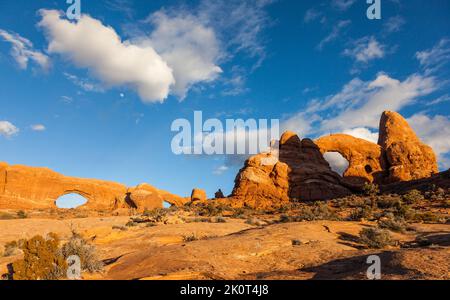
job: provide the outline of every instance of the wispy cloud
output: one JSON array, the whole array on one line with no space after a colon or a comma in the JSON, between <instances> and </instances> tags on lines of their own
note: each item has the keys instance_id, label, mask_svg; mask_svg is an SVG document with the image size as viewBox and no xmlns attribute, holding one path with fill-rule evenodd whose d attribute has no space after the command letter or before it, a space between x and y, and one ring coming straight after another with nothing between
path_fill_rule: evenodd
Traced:
<instances>
[{"instance_id":1,"label":"wispy cloud","mask_svg":"<svg viewBox=\"0 0 450 300\"><path fill-rule=\"evenodd\" d=\"M225 173L225 172L229 170L229 167L224 165L222 166L220 166L213 171L213 174L216 175L221 175Z\"/></svg>"},{"instance_id":2,"label":"wispy cloud","mask_svg":"<svg viewBox=\"0 0 450 300\"><path fill-rule=\"evenodd\" d=\"M319 11L314 8L312 8L307 10L304 16L304 23L309 23L314 21L322 17L323 16L322 12Z\"/></svg>"},{"instance_id":3,"label":"wispy cloud","mask_svg":"<svg viewBox=\"0 0 450 300\"><path fill-rule=\"evenodd\" d=\"M440 69L450 61L450 39L446 38L442 38L433 48L422 51L416 52L416 57L419 61L421 65L424 69L426 74L430 74L434 73Z\"/></svg>"},{"instance_id":4,"label":"wispy cloud","mask_svg":"<svg viewBox=\"0 0 450 300\"><path fill-rule=\"evenodd\" d=\"M332 0L332 6L337 9L341 11L345 11L347 10L356 3L356 0Z\"/></svg>"},{"instance_id":5,"label":"wispy cloud","mask_svg":"<svg viewBox=\"0 0 450 300\"><path fill-rule=\"evenodd\" d=\"M80 78L76 75L65 72L62 74L70 81L75 85L79 87L83 90L87 92L104 92L103 88L100 84L96 83L84 78ZM67 103L70 103L74 100L70 97L64 96L63 95L62 100Z\"/></svg>"},{"instance_id":6,"label":"wispy cloud","mask_svg":"<svg viewBox=\"0 0 450 300\"><path fill-rule=\"evenodd\" d=\"M351 20L341 20L335 25L330 33L318 44L317 49L322 50L326 44L327 44L337 39L345 28L346 28L351 24Z\"/></svg>"},{"instance_id":7,"label":"wispy cloud","mask_svg":"<svg viewBox=\"0 0 450 300\"><path fill-rule=\"evenodd\" d=\"M0 38L7 42L11 44L11 49L10 53L21 69L27 69L30 61L34 62L36 64L44 70L48 70L50 64L50 60L48 56L42 52L35 49L32 42L16 33L6 31L0 28Z\"/></svg>"},{"instance_id":8,"label":"wispy cloud","mask_svg":"<svg viewBox=\"0 0 450 300\"><path fill-rule=\"evenodd\" d=\"M36 131L41 132L46 130L46 129L45 125L41 124L35 124L30 126L33 131Z\"/></svg>"},{"instance_id":9,"label":"wispy cloud","mask_svg":"<svg viewBox=\"0 0 450 300\"><path fill-rule=\"evenodd\" d=\"M392 33L400 31L402 28L406 23L405 19L402 16L398 15L399 16L394 16L389 18L384 24L383 26L386 33Z\"/></svg>"}]
</instances>

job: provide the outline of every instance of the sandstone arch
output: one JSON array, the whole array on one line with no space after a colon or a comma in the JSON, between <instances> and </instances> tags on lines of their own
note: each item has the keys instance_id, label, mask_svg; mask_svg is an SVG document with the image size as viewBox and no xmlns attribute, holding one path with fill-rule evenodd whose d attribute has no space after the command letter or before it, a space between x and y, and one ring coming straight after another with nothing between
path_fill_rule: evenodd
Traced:
<instances>
[{"instance_id":1,"label":"sandstone arch","mask_svg":"<svg viewBox=\"0 0 450 300\"><path fill-rule=\"evenodd\" d=\"M0 163L0 209L47 209L56 208L55 201L62 195L70 193L76 193L86 198L88 202L79 208L96 211L112 211L118 209L125 209L134 208L139 210L163 207L163 200L178 206L182 205L186 202L183 198L155 188L147 184L139 186L135 188L128 188L124 185L113 182L91 179L85 179L65 176L46 168L39 168L23 166L11 166L5 163ZM132 202L127 203L127 195L131 196ZM130 203L134 203L135 207L130 206Z\"/></svg>"},{"instance_id":2,"label":"sandstone arch","mask_svg":"<svg viewBox=\"0 0 450 300\"><path fill-rule=\"evenodd\" d=\"M339 152L349 163L349 167L344 173L344 178L348 181L352 183L358 184L366 182L381 182L386 166L386 162L382 154L382 150L380 146L371 142L348 135L344 134L335 134L319 138L315 142L323 154L329 152Z\"/></svg>"}]
</instances>

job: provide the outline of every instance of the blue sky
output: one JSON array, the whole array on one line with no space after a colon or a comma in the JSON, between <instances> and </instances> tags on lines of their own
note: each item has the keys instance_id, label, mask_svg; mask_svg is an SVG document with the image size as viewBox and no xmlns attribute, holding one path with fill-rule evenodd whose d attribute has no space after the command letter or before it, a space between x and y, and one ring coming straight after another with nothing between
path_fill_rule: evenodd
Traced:
<instances>
[{"instance_id":1,"label":"blue sky","mask_svg":"<svg viewBox=\"0 0 450 300\"><path fill-rule=\"evenodd\" d=\"M369 20L366 16L367 4L362 0L300 1L277 0L231 1L153 1L135 0L81 1L83 17L79 22L69 22L63 15L68 6L63 0L41 1L1 0L0 8L0 160L13 164L48 167L66 175L117 181L132 186L143 182L187 196L194 187L205 188L210 196L219 188L230 194L236 173L243 166L225 157L175 156L171 150L171 123L178 118L193 119L194 110L203 111L204 118L280 119L282 128L297 131L301 136L314 138L332 132L344 132L375 141L379 116L383 110L397 110L406 117L422 139L433 147L439 156L441 170L450 167L450 1L382 0L382 20Z\"/></svg>"}]
</instances>

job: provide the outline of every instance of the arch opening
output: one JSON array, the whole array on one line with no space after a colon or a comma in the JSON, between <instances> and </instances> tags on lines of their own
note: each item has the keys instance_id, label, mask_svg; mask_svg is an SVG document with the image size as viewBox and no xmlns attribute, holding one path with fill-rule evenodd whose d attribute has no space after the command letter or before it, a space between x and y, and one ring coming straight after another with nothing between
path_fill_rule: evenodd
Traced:
<instances>
[{"instance_id":1,"label":"arch opening","mask_svg":"<svg viewBox=\"0 0 450 300\"><path fill-rule=\"evenodd\" d=\"M74 209L84 205L88 202L88 199L78 193L69 193L61 196L55 201L56 206L61 209Z\"/></svg>"},{"instance_id":2,"label":"arch opening","mask_svg":"<svg viewBox=\"0 0 450 300\"><path fill-rule=\"evenodd\" d=\"M342 176L343 176L346 170L348 169L349 165L349 161L340 154L341 153L335 152L327 152L323 155L325 159L328 163L329 163L332 170Z\"/></svg>"},{"instance_id":3,"label":"arch opening","mask_svg":"<svg viewBox=\"0 0 450 300\"><path fill-rule=\"evenodd\" d=\"M163 201L163 208L168 209L166 208L171 208L173 205L170 203L166 201Z\"/></svg>"}]
</instances>

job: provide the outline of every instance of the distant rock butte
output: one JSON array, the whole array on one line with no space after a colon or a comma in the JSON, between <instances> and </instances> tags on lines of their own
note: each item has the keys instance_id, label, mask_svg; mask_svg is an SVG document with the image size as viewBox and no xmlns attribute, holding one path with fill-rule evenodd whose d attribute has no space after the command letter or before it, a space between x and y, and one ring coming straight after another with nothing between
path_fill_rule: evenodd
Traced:
<instances>
[{"instance_id":1,"label":"distant rock butte","mask_svg":"<svg viewBox=\"0 0 450 300\"><path fill-rule=\"evenodd\" d=\"M56 208L56 200L61 196L72 193L76 193L86 198L88 202L80 208L97 211L110 211L128 209L135 209L138 211L142 211L146 209L163 208L163 201L176 205L182 205L187 201L183 198L155 188L147 184L143 184L133 188L128 188L124 185L113 182L91 179L84 179L65 176L46 168L40 168L15 165L17 166L11 166L5 163L0 163L0 209L43 209Z\"/></svg>"},{"instance_id":2,"label":"distant rock butte","mask_svg":"<svg viewBox=\"0 0 450 300\"><path fill-rule=\"evenodd\" d=\"M231 200L232 205L244 205L263 209L268 207L279 206L290 201L324 200L342 197L361 190L361 186L367 182L374 182L381 185L395 182L406 181L430 177L438 172L436 157L431 147L423 144L402 116L394 112L384 112L381 117L380 128L380 139L378 145L374 143L345 134L335 134L320 138L314 142L309 139L300 139L294 132L285 132L280 139L279 161L267 153L259 154L249 158L237 176ZM328 163L322 155L328 152L338 152L350 163L343 177L332 171Z\"/></svg>"}]
</instances>

